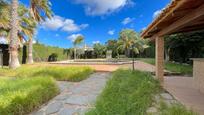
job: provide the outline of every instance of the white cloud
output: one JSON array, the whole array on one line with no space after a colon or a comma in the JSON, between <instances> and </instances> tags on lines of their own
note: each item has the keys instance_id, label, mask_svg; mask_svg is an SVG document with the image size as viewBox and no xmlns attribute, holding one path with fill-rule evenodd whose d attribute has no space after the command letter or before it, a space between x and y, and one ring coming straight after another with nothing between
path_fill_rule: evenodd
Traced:
<instances>
[{"instance_id":1,"label":"white cloud","mask_svg":"<svg viewBox=\"0 0 204 115\"><path fill-rule=\"evenodd\" d=\"M88 24L81 24L80 27L82 29L84 29L88 27L90 25Z\"/></svg>"},{"instance_id":2,"label":"white cloud","mask_svg":"<svg viewBox=\"0 0 204 115\"><path fill-rule=\"evenodd\" d=\"M56 30L62 27L64 22L64 18L63 18L59 16L54 16L52 19L46 18L45 22L42 23L43 28L49 29L52 30Z\"/></svg>"},{"instance_id":3,"label":"white cloud","mask_svg":"<svg viewBox=\"0 0 204 115\"><path fill-rule=\"evenodd\" d=\"M64 26L62 28L63 31L69 32L73 32L80 31L80 27L74 23L74 20L68 19L67 18L64 22Z\"/></svg>"},{"instance_id":4,"label":"white cloud","mask_svg":"<svg viewBox=\"0 0 204 115\"><path fill-rule=\"evenodd\" d=\"M67 39L73 42L78 36L82 36L82 34L73 34L69 36L68 35Z\"/></svg>"},{"instance_id":5,"label":"white cloud","mask_svg":"<svg viewBox=\"0 0 204 115\"><path fill-rule=\"evenodd\" d=\"M60 29L67 32L76 32L86 28L90 25L86 24L77 25L74 20L70 19L66 19L62 17L55 15L52 19L48 19L47 17L46 21L42 23L43 28L52 30L56 30Z\"/></svg>"},{"instance_id":6,"label":"white cloud","mask_svg":"<svg viewBox=\"0 0 204 115\"><path fill-rule=\"evenodd\" d=\"M85 5L85 11L87 15L103 15L108 14L114 12L127 5L130 5L135 4L130 0L72 0L76 2L74 3L81 4Z\"/></svg>"},{"instance_id":7,"label":"white cloud","mask_svg":"<svg viewBox=\"0 0 204 115\"><path fill-rule=\"evenodd\" d=\"M125 18L122 22L123 25L126 25L134 21L134 18L126 17L128 18Z\"/></svg>"},{"instance_id":8,"label":"white cloud","mask_svg":"<svg viewBox=\"0 0 204 115\"><path fill-rule=\"evenodd\" d=\"M108 33L110 35L114 35L115 31L116 30L109 30Z\"/></svg>"},{"instance_id":9,"label":"white cloud","mask_svg":"<svg viewBox=\"0 0 204 115\"><path fill-rule=\"evenodd\" d=\"M158 10L153 13L153 17L154 19L160 15L162 11L163 10Z\"/></svg>"},{"instance_id":10,"label":"white cloud","mask_svg":"<svg viewBox=\"0 0 204 115\"><path fill-rule=\"evenodd\" d=\"M91 42L94 44L97 44L101 42L98 40L96 41Z\"/></svg>"}]
</instances>

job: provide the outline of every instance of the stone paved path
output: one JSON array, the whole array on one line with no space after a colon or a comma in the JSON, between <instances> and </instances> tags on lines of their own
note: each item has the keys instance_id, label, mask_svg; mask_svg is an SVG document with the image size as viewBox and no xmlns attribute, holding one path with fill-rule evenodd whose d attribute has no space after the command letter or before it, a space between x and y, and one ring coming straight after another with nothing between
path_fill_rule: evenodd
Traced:
<instances>
[{"instance_id":1,"label":"stone paved path","mask_svg":"<svg viewBox=\"0 0 204 115\"><path fill-rule=\"evenodd\" d=\"M90 76L91 77L83 81L77 83L65 82L58 82L59 88L60 86L60 91L61 93L53 99L47 104L43 106L40 110L37 111L32 113L31 115L82 115L89 109L94 107L93 105L96 99L96 98L101 92L105 85L107 80L110 76L110 75L111 74L102 72L104 73L99 72L101 73L95 73Z\"/></svg>"}]
</instances>

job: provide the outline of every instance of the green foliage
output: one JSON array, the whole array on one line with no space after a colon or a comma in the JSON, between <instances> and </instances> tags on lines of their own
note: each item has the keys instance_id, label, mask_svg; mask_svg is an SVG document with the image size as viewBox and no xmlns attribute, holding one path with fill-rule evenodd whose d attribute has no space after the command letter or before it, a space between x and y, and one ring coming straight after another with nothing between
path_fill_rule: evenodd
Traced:
<instances>
[{"instance_id":1,"label":"green foliage","mask_svg":"<svg viewBox=\"0 0 204 115\"><path fill-rule=\"evenodd\" d=\"M118 49L117 51L118 45L117 40L113 39L111 39L107 41L106 44L107 50L111 50L112 52L112 57L114 58L119 54Z\"/></svg>"},{"instance_id":2,"label":"green foliage","mask_svg":"<svg viewBox=\"0 0 204 115\"><path fill-rule=\"evenodd\" d=\"M132 53L132 57L133 55L133 53L138 54L144 51L144 49L148 48L149 46L147 45L148 41L139 37L141 36L133 30L129 29L125 29L121 31L120 34L118 42L119 46L118 44L118 49L124 51L125 51L126 56L130 57L130 50Z\"/></svg>"},{"instance_id":3,"label":"green foliage","mask_svg":"<svg viewBox=\"0 0 204 115\"><path fill-rule=\"evenodd\" d=\"M75 82L83 80L87 78L93 71L94 70L89 67L78 67L60 66L45 66L39 65L31 66L23 65L23 66L15 70L5 69L0 69L1 75L2 76L20 77L28 77L45 76L49 76L55 78L56 80L63 81L73 81Z\"/></svg>"},{"instance_id":4,"label":"green foliage","mask_svg":"<svg viewBox=\"0 0 204 115\"><path fill-rule=\"evenodd\" d=\"M79 45L84 41L84 37L81 35L77 36L77 38L73 41L74 49L74 59L78 58L77 57L77 52L79 55L80 53L78 53L77 48L77 45Z\"/></svg>"},{"instance_id":5,"label":"green foliage","mask_svg":"<svg viewBox=\"0 0 204 115\"><path fill-rule=\"evenodd\" d=\"M4 31L4 35L5 35L5 31L6 33L7 35L7 32L4 30L7 30L9 29L9 20L10 16L9 13L10 15L8 3L6 1L2 0L0 0L0 29L1 27L0 31L0 35L2 31L2 27Z\"/></svg>"},{"instance_id":6,"label":"green foliage","mask_svg":"<svg viewBox=\"0 0 204 115\"><path fill-rule=\"evenodd\" d=\"M144 50L144 52L141 52L138 56L137 54L137 58L155 58L155 43L153 42L149 42L148 45L149 47Z\"/></svg>"},{"instance_id":7,"label":"green foliage","mask_svg":"<svg viewBox=\"0 0 204 115\"><path fill-rule=\"evenodd\" d=\"M165 62L165 69L166 69L170 71L180 73L186 75L184 74L191 75L192 75L193 69L192 65L187 65L175 63L169 62ZM143 61L150 64L155 65L155 59L151 58L139 58L139 60Z\"/></svg>"},{"instance_id":8,"label":"green foliage","mask_svg":"<svg viewBox=\"0 0 204 115\"><path fill-rule=\"evenodd\" d=\"M94 51L94 52L97 58L101 58L105 57L106 51L107 50L105 45L99 44L101 43L96 43L96 45L95 43L93 47Z\"/></svg>"},{"instance_id":9,"label":"green foliage","mask_svg":"<svg viewBox=\"0 0 204 115\"><path fill-rule=\"evenodd\" d=\"M93 71L91 68L87 67L77 67L57 66L35 65L23 65L23 66L15 70L7 69L9 68L0 69L0 77L1 75L0 82L0 114L3 115L23 115L27 114L40 106L47 101L52 98L59 92L54 79L59 80L67 81L71 81L75 82L83 80L87 78ZM9 77L4 77L7 76Z\"/></svg>"},{"instance_id":10,"label":"green foliage","mask_svg":"<svg viewBox=\"0 0 204 115\"><path fill-rule=\"evenodd\" d=\"M160 115L199 115L194 112L190 110L188 110L182 105L178 104L174 104L174 105L170 107L165 104L166 103L161 103L160 106L160 112L161 110Z\"/></svg>"},{"instance_id":11,"label":"green foliage","mask_svg":"<svg viewBox=\"0 0 204 115\"><path fill-rule=\"evenodd\" d=\"M80 44L84 41L84 37L80 35L81 36L79 36L75 39L73 43L75 46Z\"/></svg>"},{"instance_id":12,"label":"green foliage","mask_svg":"<svg viewBox=\"0 0 204 115\"><path fill-rule=\"evenodd\" d=\"M33 19L37 21L37 22L41 22L41 21L45 20L45 17L51 18L52 16L51 4L49 0L40 0L42 1L34 0L30 0L30 13Z\"/></svg>"},{"instance_id":13,"label":"green foliage","mask_svg":"<svg viewBox=\"0 0 204 115\"><path fill-rule=\"evenodd\" d=\"M138 60L148 63L152 65L155 65L155 59L153 58L137 58Z\"/></svg>"},{"instance_id":14,"label":"green foliage","mask_svg":"<svg viewBox=\"0 0 204 115\"><path fill-rule=\"evenodd\" d=\"M47 61L49 56L53 53L57 54L58 56L58 60L63 60L67 59L67 55L64 50L65 50L65 49L57 47L49 46L47 46L42 44L36 43L38 44L34 44L33 47L34 51L33 49L34 60L37 61Z\"/></svg>"},{"instance_id":15,"label":"green foliage","mask_svg":"<svg viewBox=\"0 0 204 115\"><path fill-rule=\"evenodd\" d=\"M53 53L49 56L48 61L50 62L57 61L58 55L59 54Z\"/></svg>"},{"instance_id":16,"label":"green foliage","mask_svg":"<svg viewBox=\"0 0 204 115\"><path fill-rule=\"evenodd\" d=\"M86 113L86 115L147 115L146 110L152 105L153 101L153 97L154 95L159 93L162 91L158 81L154 80L152 76L148 73L137 71L125 70L121 70L121 69L114 72L112 77L108 82L105 88L102 93L97 99L96 103L95 108ZM176 104L170 107L165 104L166 103L161 103L161 105L157 105L160 107L158 115L198 115L193 112L189 110L187 110L184 106Z\"/></svg>"},{"instance_id":17,"label":"green foliage","mask_svg":"<svg viewBox=\"0 0 204 115\"><path fill-rule=\"evenodd\" d=\"M48 77L35 77L31 78L0 78L0 114L3 115L23 115L27 114L31 112L35 109L41 106L41 105L49 100L55 96L59 91L54 80L52 78Z\"/></svg>"},{"instance_id":18,"label":"green foliage","mask_svg":"<svg viewBox=\"0 0 204 115\"><path fill-rule=\"evenodd\" d=\"M175 63L170 62L166 62L165 64L165 68L168 70L173 72L177 72L183 74L192 75L193 71L193 69L192 65L186 65Z\"/></svg>"},{"instance_id":19,"label":"green foliage","mask_svg":"<svg viewBox=\"0 0 204 115\"><path fill-rule=\"evenodd\" d=\"M152 96L160 91L160 87L158 82L154 80L152 76L150 74L142 72L136 71L132 72L131 70L116 70L118 71L114 72L112 77L108 82L105 88L102 93L97 99L96 104L96 108L88 112L87 115L145 115L146 113L147 108L152 104Z\"/></svg>"},{"instance_id":20,"label":"green foliage","mask_svg":"<svg viewBox=\"0 0 204 115\"><path fill-rule=\"evenodd\" d=\"M180 34L177 34L165 37L165 42L166 46L165 48L169 55L170 59L171 60L183 63L189 62L189 58L200 58L204 57L204 38L203 40L204 35L204 31L198 31L194 32Z\"/></svg>"}]
</instances>

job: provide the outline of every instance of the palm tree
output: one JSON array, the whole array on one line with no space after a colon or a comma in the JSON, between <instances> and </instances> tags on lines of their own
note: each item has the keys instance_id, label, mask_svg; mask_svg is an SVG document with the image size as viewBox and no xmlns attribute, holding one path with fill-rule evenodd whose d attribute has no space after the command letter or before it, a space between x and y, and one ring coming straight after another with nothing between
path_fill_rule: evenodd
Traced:
<instances>
[{"instance_id":1,"label":"palm tree","mask_svg":"<svg viewBox=\"0 0 204 115\"><path fill-rule=\"evenodd\" d=\"M8 3L7 3L4 1L0 0L0 28L1 32L5 31L4 32L9 29L9 17L10 19L9 11L9 7Z\"/></svg>"},{"instance_id":2,"label":"palm tree","mask_svg":"<svg viewBox=\"0 0 204 115\"><path fill-rule=\"evenodd\" d=\"M132 46L135 41L136 35L135 31L130 29L124 29L126 30L122 30L120 33L119 39L118 42L119 46L118 49L125 51L125 54L128 58L130 55L130 50Z\"/></svg>"},{"instance_id":3,"label":"palm tree","mask_svg":"<svg viewBox=\"0 0 204 115\"><path fill-rule=\"evenodd\" d=\"M49 1L50 0L30 0L30 10L31 20L38 22L40 22L46 19L45 18L45 16L46 16L46 17L51 18L52 16L52 12L50 7L51 5ZM30 36L29 39L29 43L28 47L29 45L28 52L28 63L31 64L33 63L33 45L32 47L33 43L33 36ZM34 24L35 23L31 24L31 29L32 27L32 26L36 25ZM42 12L46 15L44 16L45 15L41 15ZM33 32L31 35L32 35L35 33Z\"/></svg>"},{"instance_id":4,"label":"palm tree","mask_svg":"<svg viewBox=\"0 0 204 115\"><path fill-rule=\"evenodd\" d=\"M130 55L130 51L131 49L134 53L138 54L144 50L144 49L148 47L147 42L148 44L148 41L144 39L140 38L139 34L137 34L134 30L128 29L126 29L121 32L120 33L120 37L118 41L118 49L120 49L124 51L125 51L127 57L128 56Z\"/></svg>"},{"instance_id":5,"label":"palm tree","mask_svg":"<svg viewBox=\"0 0 204 115\"><path fill-rule=\"evenodd\" d=\"M10 37L10 47L9 45L10 58L9 67L12 69L14 69L20 66L20 64L18 58L18 49L19 45L18 40L18 25L19 27L18 22L19 22L18 19L18 11L17 13L18 7L18 0L12 0L11 11L11 21L10 19L11 23L10 21L11 28Z\"/></svg>"},{"instance_id":6,"label":"palm tree","mask_svg":"<svg viewBox=\"0 0 204 115\"><path fill-rule=\"evenodd\" d=\"M138 54L141 52L145 51L143 50L149 47L147 44L148 44L148 41L144 39L141 38L135 31L130 29L125 29L127 30L123 30L120 34L120 37L118 43L119 44L118 49L123 50L125 50L127 56L131 55L130 54L131 49L132 50L133 71L134 69L134 58L133 54L134 55L133 53Z\"/></svg>"},{"instance_id":7,"label":"palm tree","mask_svg":"<svg viewBox=\"0 0 204 115\"><path fill-rule=\"evenodd\" d=\"M17 13L18 7L18 0L12 0L11 13L12 13L11 20L11 26L10 48L10 62L9 67L13 69L14 69L20 66L18 58L18 40L17 38L18 28L19 30L18 26L19 20L17 20L18 18L18 11ZM33 19L38 22L41 22L39 21L44 20L44 16L46 15L47 17L51 18L52 13L50 9L50 5L51 5L49 1L47 0L30 0L30 14ZM33 62L32 55L32 41L33 41L31 36L29 42L29 59L31 63ZM42 13L42 11L45 15L41 15Z\"/></svg>"},{"instance_id":8,"label":"palm tree","mask_svg":"<svg viewBox=\"0 0 204 115\"><path fill-rule=\"evenodd\" d=\"M29 45L28 50L28 63L31 64L33 63L33 54L32 56L33 52L32 53L33 49L33 39L32 39L35 32L36 26L37 28L37 23L33 18L29 17L24 17L23 20L24 23L27 23L23 25L25 26L21 26L21 30L23 34L27 36L29 38L28 43L28 47Z\"/></svg>"},{"instance_id":9,"label":"palm tree","mask_svg":"<svg viewBox=\"0 0 204 115\"><path fill-rule=\"evenodd\" d=\"M9 5L4 1L0 0L0 37L2 38L6 38L8 36L9 26L9 17L10 19L9 10Z\"/></svg>"},{"instance_id":10,"label":"palm tree","mask_svg":"<svg viewBox=\"0 0 204 115\"><path fill-rule=\"evenodd\" d=\"M77 36L77 38L73 41L74 49L74 58L76 61L76 53L77 47L76 49L77 45L81 44L84 40L84 37L81 35Z\"/></svg>"}]
</instances>

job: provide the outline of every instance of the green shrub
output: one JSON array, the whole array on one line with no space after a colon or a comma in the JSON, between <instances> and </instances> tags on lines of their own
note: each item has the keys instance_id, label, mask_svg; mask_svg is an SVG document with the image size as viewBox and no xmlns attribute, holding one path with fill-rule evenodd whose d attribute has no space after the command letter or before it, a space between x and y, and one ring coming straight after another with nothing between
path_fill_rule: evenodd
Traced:
<instances>
[{"instance_id":1,"label":"green shrub","mask_svg":"<svg viewBox=\"0 0 204 115\"><path fill-rule=\"evenodd\" d=\"M147 108L151 105L153 100L152 96L160 91L160 87L158 82L155 80L153 78L150 74L142 72L136 71L132 72L131 70L116 70L118 71L114 72L112 77L108 82L105 88L102 93L97 99L96 104L96 108L91 110L86 114L89 115L145 115L146 113Z\"/></svg>"},{"instance_id":2,"label":"green shrub","mask_svg":"<svg viewBox=\"0 0 204 115\"><path fill-rule=\"evenodd\" d=\"M34 44L33 47L34 52L33 56L35 61L47 61L50 54L51 55L53 53L57 54L58 56L58 60L63 60L67 59L67 56L64 52L65 49L57 47L51 46L45 46L47 45L36 43L38 44Z\"/></svg>"},{"instance_id":3,"label":"green shrub","mask_svg":"<svg viewBox=\"0 0 204 115\"><path fill-rule=\"evenodd\" d=\"M49 77L35 77L31 78L14 78L0 79L0 115L24 115L29 113L58 94L59 91L53 78Z\"/></svg>"},{"instance_id":4,"label":"green shrub","mask_svg":"<svg viewBox=\"0 0 204 115\"><path fill-rule=\"evenodd\" d=\"M84 67L80 67L62 66L51 66L35 65L33 66L25 65L15 70L5 69L0 69L0 76L4 76L19 77L27 77L44 76L50 76L56 79L56 80L63 81L71 81L75 82L83 80L87 78L92 72L93 74L93 69L89 68L91 67L82 66Z\"/></svg>"},{"instance_id":5,"label":"green shrub","mask_svg":"<svg viewBox=\"0 0 204 115\"><path fill-rule=\"evenodd\" d=\"M85 79L94 71L91 68L87 67L48 67L50 68L47 67L43 68L39 68L32 73L30 73L32 77L33 76L51 76L57 80L60 81L70 81L77 82Z\"/></svg>"}]
</instances>

